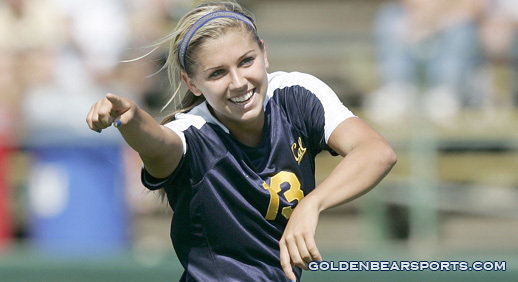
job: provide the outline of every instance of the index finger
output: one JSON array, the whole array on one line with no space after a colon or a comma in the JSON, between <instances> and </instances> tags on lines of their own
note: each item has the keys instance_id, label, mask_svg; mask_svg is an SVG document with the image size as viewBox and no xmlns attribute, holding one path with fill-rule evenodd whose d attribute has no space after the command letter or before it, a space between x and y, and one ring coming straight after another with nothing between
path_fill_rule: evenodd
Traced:
<instances>
[{"instance_id":1,"label":"index finger","mask_svg":"<svg viewBox=\"0 0 518 282\"><path fill-rule=\"evenodd\" d=\"M106 93L106 98L112 105L112 109L109 114L113 117L117 117L124 113L130 106L129 104L120 97L116 95L109 93L107 95Z\"/></svg>"}]
</instances>

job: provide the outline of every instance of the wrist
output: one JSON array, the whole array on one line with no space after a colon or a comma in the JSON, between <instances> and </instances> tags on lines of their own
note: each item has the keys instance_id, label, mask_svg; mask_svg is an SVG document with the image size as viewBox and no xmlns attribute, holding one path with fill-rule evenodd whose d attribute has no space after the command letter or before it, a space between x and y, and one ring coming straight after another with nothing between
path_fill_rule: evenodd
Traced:
<instances>
[{"instance_id":1,"label":"wrist","mask_svg":"<svg viewBox=\"0 0 518 282\"><path fill-rule=\"evenodd\" d=\"M310 193L302 199L299 204L304 203L304 205L311 206L311 208L315 210L319 213L323 211L325 209L323 206L321 201L319 197L313 193Z\"/></svg>"}]
</instances>

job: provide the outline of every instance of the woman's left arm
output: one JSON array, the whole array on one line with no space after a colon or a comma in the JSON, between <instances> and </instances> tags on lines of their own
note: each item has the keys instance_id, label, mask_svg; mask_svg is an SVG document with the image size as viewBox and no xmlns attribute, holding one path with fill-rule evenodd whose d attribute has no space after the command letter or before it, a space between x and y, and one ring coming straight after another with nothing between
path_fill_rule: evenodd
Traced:
<instances>
[{"instance_id":1,"label":"woman's left arm","mask_svg":"<svg viewBox=\"0 0 518 282\"><path fill-rule=\"evenodd\" d=\"M364 194L374 187L390 170L396 162L396 154L387 141L366 123L358 118L349 118L339 124L330 137L328 141L329 146L344 158L333 170L326 179L319 184L315 189L300 201L291 216L279 244L281 265L289 280L296 280L292 270L294 264L306 270L309 262L323 260L314 241L315 232L320 212L334 206L348 202Z\"/></svg>"}]
</instances>

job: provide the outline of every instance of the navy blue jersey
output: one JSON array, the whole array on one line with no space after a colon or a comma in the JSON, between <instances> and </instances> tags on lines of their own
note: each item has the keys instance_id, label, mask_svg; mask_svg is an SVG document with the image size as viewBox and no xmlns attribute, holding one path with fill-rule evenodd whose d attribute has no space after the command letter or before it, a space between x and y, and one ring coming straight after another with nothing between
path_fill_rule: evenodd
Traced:
<instances>
[{"instance_id":1,"label":"navy blue jersey","mask_svg":"<svg viewBox=\"0 0 518 282\"><path fill-rule=\"evenodd\" d=\"M287 281L280 264L278 243L293 209L302 198L315 188L315 157L321 150L329 150L327 143L329 136L339 123L354 115L344 106L328 86L309 74L276 72L268 75L269 84L264 104L265 118L263 138L259 146L251 147L242 144L229 133L228 129L210 113L205 102L185 114L178 114L175 120L166 125L180 136L184 145L184 156L175 172L167 179L155 179L143 169L142 182L150 189L165 188L168 200L174 211L171 229L171 237L177 255L185 270L181 281ZM301 269L294 267L298 278L301 274Z\"/></svg>"}]
</instances>

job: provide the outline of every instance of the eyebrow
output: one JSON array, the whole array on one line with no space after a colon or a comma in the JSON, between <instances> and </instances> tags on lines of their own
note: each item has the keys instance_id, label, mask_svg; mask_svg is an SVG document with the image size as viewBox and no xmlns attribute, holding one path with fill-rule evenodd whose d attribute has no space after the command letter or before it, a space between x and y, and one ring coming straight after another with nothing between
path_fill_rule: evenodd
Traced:
<instances>
[{"instance_id":1,"label":"eyebrow","mask_svg":"<svg viewBox=\"0 0 518 282\"><path fill-rule=\"evenodd\" d=\"M248 51L241 56L239 57L238 61L240 61L244 58L246 57L251 53L255 51L256 50L252 49ZM218 69L223 67L222 65L218 65L220 66L211 67L204 70L201 72L209 72L213 70Z\"/></svg>"}]
</instances>

